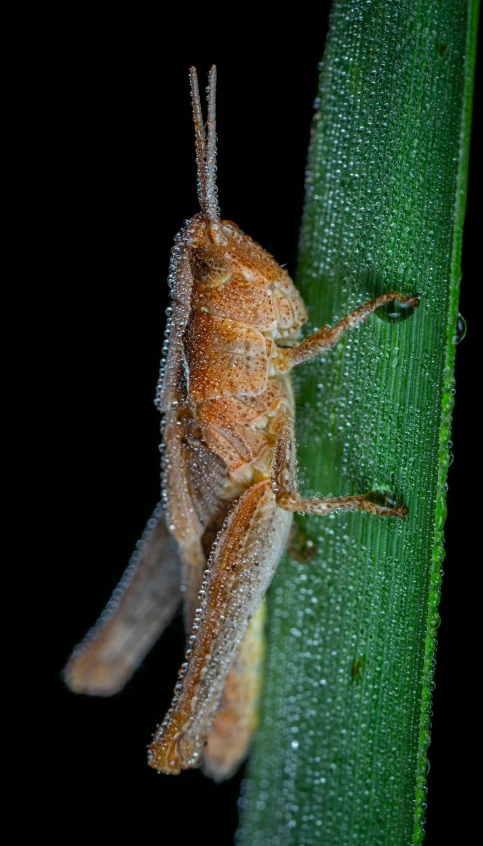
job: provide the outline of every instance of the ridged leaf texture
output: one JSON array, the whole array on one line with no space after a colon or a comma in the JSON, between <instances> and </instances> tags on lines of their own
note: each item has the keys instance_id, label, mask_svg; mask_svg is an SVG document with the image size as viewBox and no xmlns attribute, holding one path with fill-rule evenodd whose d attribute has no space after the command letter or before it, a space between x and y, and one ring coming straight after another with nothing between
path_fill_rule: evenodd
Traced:
<instances>
[{"instance_id":1,"label":"ridged leaf texture","mask_svg":"<svg viewBox=\"0 0 483 846\"><path fill-rule=\"evenodd\" d=\"M282 561L270 591L267 666L261 725L243 797L239 842L253 846L329 846L421 843L423 838L429 719L444 552L445 490L453 399L453 378L478 5L470 0L335 0L322 68L310 154L297 283L310 309L311 329L333 323L380 292L421 293L421 306L412 318L395 325L374 317L345 337L327 356L301 368L296 380L298 449L301 490L307 495L361 493L383 487L402 497L410 509L406 521L355 513L298 519L298 554Z\"/></svg>"}]
</instances>

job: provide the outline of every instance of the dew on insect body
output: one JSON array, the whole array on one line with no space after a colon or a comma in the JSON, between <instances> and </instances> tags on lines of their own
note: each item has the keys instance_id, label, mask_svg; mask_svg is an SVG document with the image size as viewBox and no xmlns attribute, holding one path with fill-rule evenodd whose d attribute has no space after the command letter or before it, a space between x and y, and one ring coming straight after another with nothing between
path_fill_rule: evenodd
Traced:
<instances>
[{"instance_id":1,"label":"dew on insect body","mask_svg":"<svg viewBox=\"0 0 483 846\"><path fill-rule=\"evenodd\" d=\"M374 313L380 319L385 322L392 323L402 322L412 316L415 310L414 305L410 302L401 302L395 299L390 302L376 309Z\"/></svg>"},{"instance_id":2,"label":"dew on insect body","mask_svg":"<svg viewBox=\"0 0 483 846\"><path fill-rule=\"evenodd\" d=\"M467 325L465 319L460 312L457 316L455 338L455 343L458 344L465 338L467 330Z\"/></svg>"}]
</instances>

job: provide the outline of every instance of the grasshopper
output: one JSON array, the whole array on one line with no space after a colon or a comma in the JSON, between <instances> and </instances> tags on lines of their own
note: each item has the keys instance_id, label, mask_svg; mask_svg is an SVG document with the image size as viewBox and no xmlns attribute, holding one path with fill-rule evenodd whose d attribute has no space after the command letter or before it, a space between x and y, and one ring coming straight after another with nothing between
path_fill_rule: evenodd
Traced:
<instances>
[{"instance_id":1,"label":"grasshopper","mask_svg":"<svg viewBox=\"0 0 483 846\"><path fill-rule=\"evenodd\" d=\"M190 69L200 210L176 236L170 267L172 306L156 403L163 415L163 499L155 511L127 571L99 621L72 654L65 671L66 682L74 692L108 696L122 688L183 601L188 644L171 705L150 746L149 763L160 772L173 774L202 764L205 772L217 780L229 777L245 757L256 722L263 654L263 598L287 544L294 512L324 515L336 510L359 509L373 514L405 518L408 508L388 491L372 491L364 495L306 498L298 492L294 427L295 407L290 375L292 368L330 350L347 330L365 321L376 309L400 307L409 317L420 299L389 292L360 306L333 327L325 326L301 341L301 328L308 318L304 302L286 270L231 221L219 219L216 178L216 67L209 73L206 132L195 67Z\"/></svg>"}]
</instances>

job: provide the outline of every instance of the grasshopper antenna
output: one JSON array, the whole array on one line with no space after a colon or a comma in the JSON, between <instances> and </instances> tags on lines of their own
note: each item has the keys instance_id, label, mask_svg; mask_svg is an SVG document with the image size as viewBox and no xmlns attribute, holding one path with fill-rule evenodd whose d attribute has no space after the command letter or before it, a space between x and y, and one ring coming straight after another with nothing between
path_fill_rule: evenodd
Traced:
<instances>
[{"instance_id":1,"label":"grasshopper antenna","mask_svg":"<svg viewBox=\"0 0 483 846\"><path fill-rule=\"evenodd\" d=\"M195 133L195 140L198 180L198 195L203 216L210 220L215 221L219 220L219 212L217 194L216 173L216 67L214 64L210 69L207 92L208 117L207 124L207 138L205 131L199 91L197 72L193 66L189 71Z\"/></svg>"},{"instance_id":2,"label":"grasshopper antenna","mask_svg":"<svg viewBox=\"0 0 483 846\"><path fill-rule=\"evenodd\" d=\"M216 128L216 94L217 72L216 66L213 65L210 70L209 77L209 83L207 91L208 116L207 129L206 170L207 218L219 220L219 213L217 189L216 174L217 145Z\"/></svg>"}]
</instances>

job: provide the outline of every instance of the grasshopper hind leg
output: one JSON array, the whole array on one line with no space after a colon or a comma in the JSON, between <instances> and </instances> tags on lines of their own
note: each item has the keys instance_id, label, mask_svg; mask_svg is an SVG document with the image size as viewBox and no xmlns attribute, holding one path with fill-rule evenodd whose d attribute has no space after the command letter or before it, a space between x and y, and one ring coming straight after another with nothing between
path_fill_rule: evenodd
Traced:
<instances>
[{"instance_id":1,"label":"grasshopper hind leg","mask_svg":"<svg viewBox=\"0 0 483 846\"><path fill-rule=\"evenodd\" d=\"M234 504L219 535L209 565L210 573L202 590L205 595L188 642L187 661L181 669L171 707L156 733L150 748L149 762L152 767L164 773L177 774L182 770L199 766L229 677L250 623L254 618L287 543L292 516L277 507L268 479L249 488ZM229 776L228 760L217 760L214 741L211 748L208 740L206 762L206 769L219 779ZM246 753L243 740L241 757Z\"/></svg>"},{"instance_id":2,"label":"grasshopper hind leg","mask_svg":"<svg viewBox=\"0 0 483 846\"><path fill-rule=\"evenodd\" d=\"M263 677L263 667L265 655L265 641L264 628L266 616L266 603L263 599L253 616L225 685L221 702L202 757L202 769L204 774L219 782L232 777L247 756L253 734L258 724L260 700Z\"/></svg>"}]
</instances>

